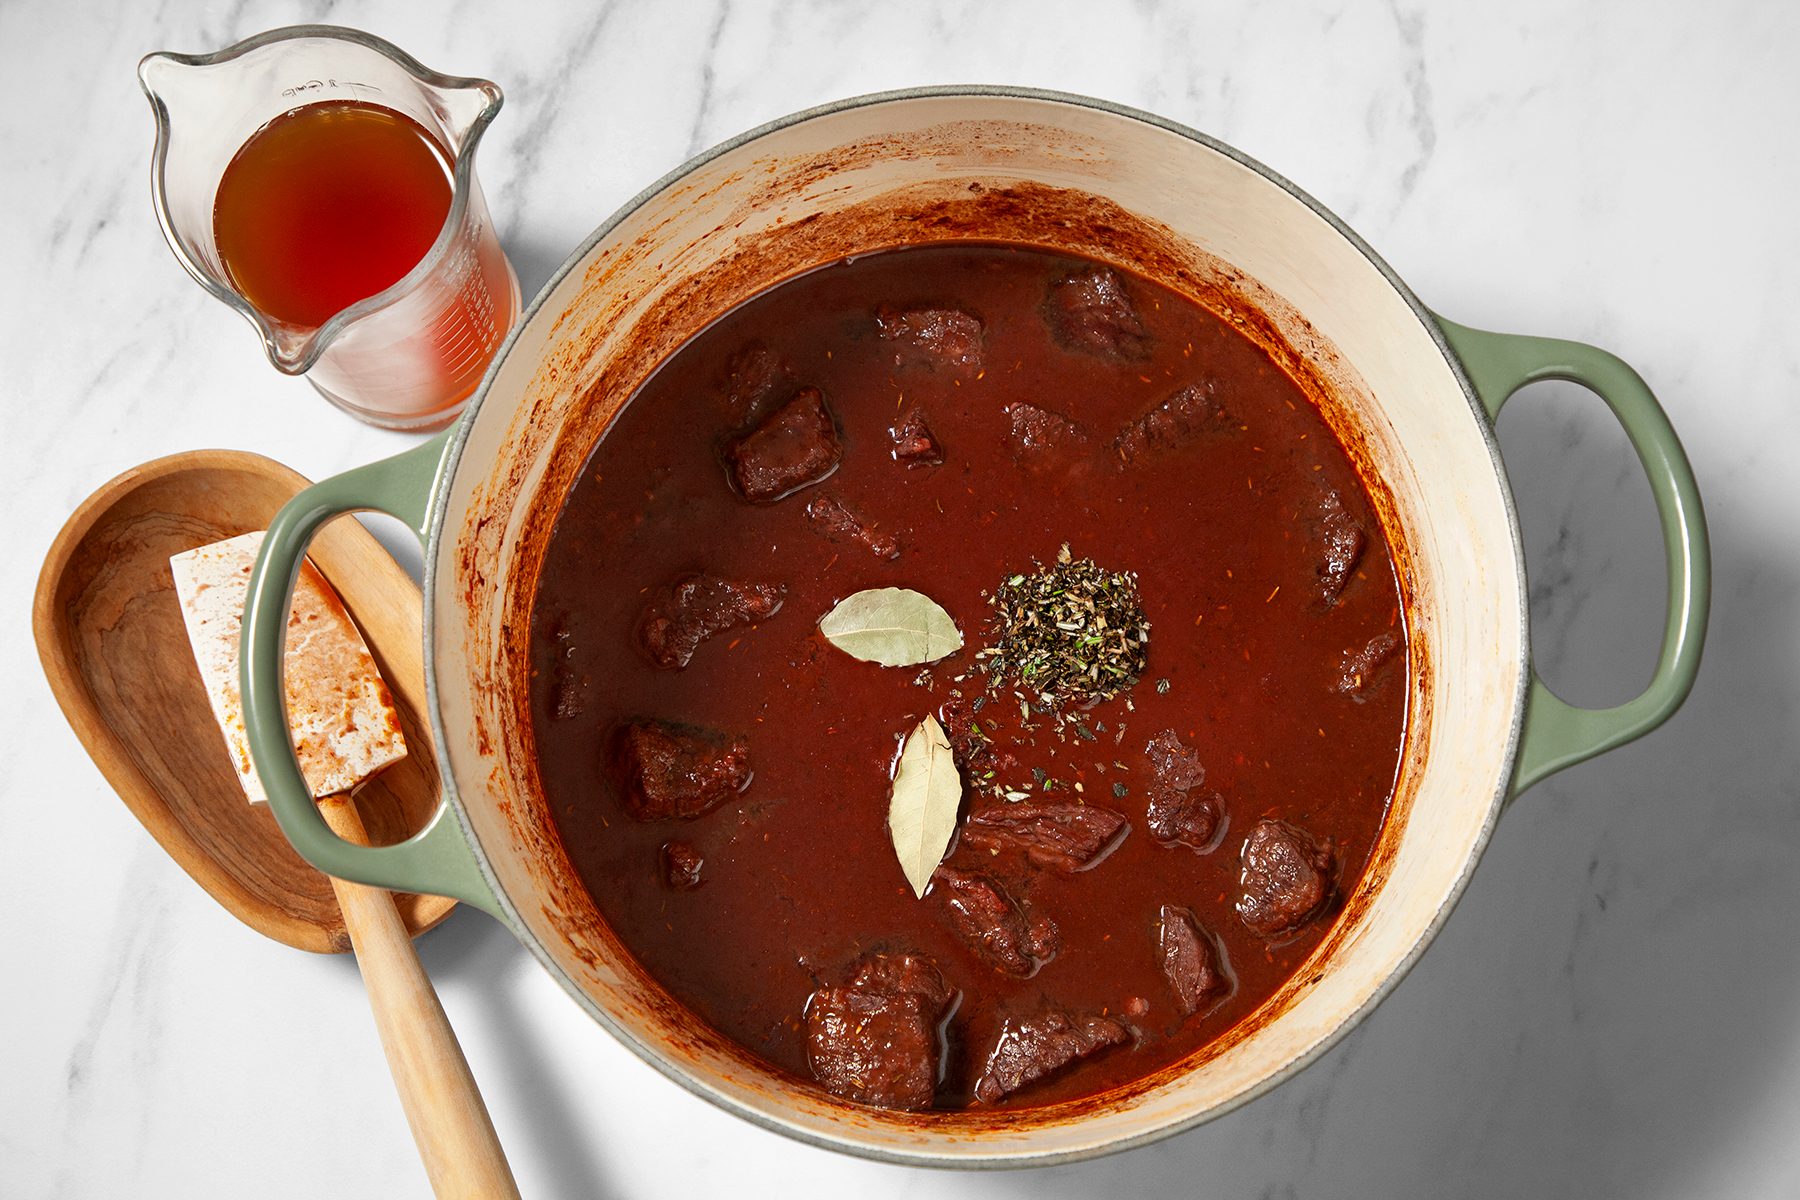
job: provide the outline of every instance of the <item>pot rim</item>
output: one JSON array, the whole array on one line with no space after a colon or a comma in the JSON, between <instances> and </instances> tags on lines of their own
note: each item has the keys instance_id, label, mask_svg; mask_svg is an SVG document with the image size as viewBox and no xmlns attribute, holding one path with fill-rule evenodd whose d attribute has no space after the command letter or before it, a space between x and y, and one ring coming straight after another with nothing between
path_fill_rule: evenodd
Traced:
<instances>
[{"instance_id":1,"label":"pot rim","mask_svg":"<svg viewBox=\"0 0 1800 1200\"><path fill-rule=\"evenodd\" d=\"M990 1170L1048 1166L1085 1161L1150 1144L1219 1118L1270 1092L1333 1049L1383 1001L1416 964L1461 899L1510 797L1531 680L1529 603L1523 542L1514 499L1494 430L1474 386L1432 312L1373 248L1325 205L1279 173L1240 150L1188 126L1131 106L1060 90L1004 85L946 84L873 92L814 106L768 121L699 153L648 185L620 206L573 250L537 293L508 334L456 425L450 430L426 512L426 541L422 587L427 707L432 732L439 745L449 745L438 692L435 654L435 583L451 489L477 416L514 343L566 277L620 224L673 185L711 161L765 136L814 119L862 108L912 100L969 97L1032 100L1088 109L1145 123L1197 143L1258 174L1310 209L1365 258L1411 309L1453 373L1483 439L1498 482L1512 544L1519 599L1518 669L1502 765L1484 816L1455 879L1419 937L1363 1002L1310 1047L1228 1100L1138 1133L1068 1150L963 1156L903 1151L825 1136L786 1124L719 1091L667 1061L580 989L531 933L498 878L469 821L451 769L442 774L446 799L496 904L494 910L537 961L594 1020L651 1067L687 1091L756 1126L805 1144L894 1165L948 1169Z\"/></svg>"}]
</instances>

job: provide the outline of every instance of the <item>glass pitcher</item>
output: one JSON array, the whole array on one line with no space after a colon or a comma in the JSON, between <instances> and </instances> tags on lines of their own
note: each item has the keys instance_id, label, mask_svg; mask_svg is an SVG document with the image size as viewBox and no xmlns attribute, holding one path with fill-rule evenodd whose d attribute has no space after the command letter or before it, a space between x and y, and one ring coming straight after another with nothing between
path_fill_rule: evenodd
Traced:
<instances>
[{"instance_id":1,"label":"glass pitcher","mask_svg":"<svg viewBox=\"0 0 1800 1200\"><path fill-rule=\"evenodd\" d=\"M295 26L262 33L210 55L154 53L141 60L138 73L157 122L151 177L156 212L171 249L194 279L256 327L272 365L286 374L303 375L332 403L362 420L387 428L425 431L452 421L474 390L520 310L518 282L501 248L474 170L475 148L503 102L500 89L488 80L440 76L385 40L359 31L331 26ZM269 121L302 107L328 100L384 106L410 118L440 142L452 160L451 201L445 224L426 255L397 283L337 312L318 326L297 326L260 311L232 284L214 235L214 204L221 177L241 147Z\"/></svg>"}]
</instances>

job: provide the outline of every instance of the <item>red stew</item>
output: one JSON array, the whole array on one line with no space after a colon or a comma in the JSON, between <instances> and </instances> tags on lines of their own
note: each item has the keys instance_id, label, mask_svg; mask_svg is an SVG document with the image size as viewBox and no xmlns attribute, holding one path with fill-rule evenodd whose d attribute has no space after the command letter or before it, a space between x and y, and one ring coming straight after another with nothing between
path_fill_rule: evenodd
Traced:
<instances>
[{"instance_id":1,"label":"red stew","mask_svg":"<svg viewBox=\"0 0 1800 1200\"><path fill-rule=\"evenodd\" d=\"M859 1103L905 1108L1042 1105L1109 1090L1188 1056L1258 1009L1313 951L1367 864L1391 797L1407 713L1405 636L1393 561L1356 470L1303 390L1227 321L1162 286L1080 258L1017 247L964 244L873 253L792 279L729 313L675 353L609 428L569 494L548 548L533 617L533 705L543 784L565 847L603 916L650 976L702 1019L770 1063ZM890 790L901 740L931 714L947 729L963 791L957 834L922 899L907 882L888 830ZM891 585L927 595L955 621L963 647L930 664L896 667L856 659L820 634L818 622L849 594ZM1046 696L1025 676L1061 654L1103 654L1114 685ZM1032 605L1088 605L1095 594L1116 607L1107 647L1085 621L1037 623ZM1059 643L1032 668L1003 640L1012 614Z\"/></svg>"}]
</instances>

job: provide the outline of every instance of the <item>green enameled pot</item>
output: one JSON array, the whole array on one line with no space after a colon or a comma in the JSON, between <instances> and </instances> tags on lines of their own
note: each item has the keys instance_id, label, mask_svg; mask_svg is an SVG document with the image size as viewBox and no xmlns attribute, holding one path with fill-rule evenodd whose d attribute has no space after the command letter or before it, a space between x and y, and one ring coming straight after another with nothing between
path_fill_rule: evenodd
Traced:
<instances>
[{"instance_id":1,"label":"green enameled pot","mask_svg":"<svg viewBox=\"0 0 1800 1200\"><path fill-rule=\"evenodd\" d=\"M283 828L303 857L335 876L466 900L504 923L595 1021L676 1082L749 1120L807 1142L888 1161L947 1166L1006 1166L1072 1160L1143 1143L1214 1117L1270 1088L1324 1052L1396 984L1450 913L1508 800L1548 774L1649 732L1682 704L1697 671L1708 606L1708 546L1696 483L1669 422L1640 377L1610 353L1577 343L1483 332L1437 317L1349 228L1295 186L1228 146L1149 114L1076 96L957 86L861 97L798 114L746 134L682 166L605 221L535 300L457 427L412 451L317 484L284 508L266 538L247 615L242 688L255 758ZM1335 431L1361 463L1402 568L1412 652L1409 734L1392 814L1366 874L1306 968L1237 1030L1173 1068L1094 1100L1036 1109L907 1114L857 1108L765 1065L676 1006L613 941L575 876L544 810L526 705L527 617L548 531L574 472L639 381L717 314L797 272L875 248L959 238L1029 242L1111 260L1235 315L1312 387ZM443 808L411 841L381 849L351 846L331 835L307 795L286 737L280 678L284 615L297 560L323 521L365 508L400 516L424 542L429 709L447 784ZM1536 379L1575 380L1608 403L1642 458L1662 521L1669 577L1666 631L1654 679L1637 699L1600 711L1561 702L1533 673L1521 541L1491 422L1510 394Z\"/></svg>"}]
</instances>

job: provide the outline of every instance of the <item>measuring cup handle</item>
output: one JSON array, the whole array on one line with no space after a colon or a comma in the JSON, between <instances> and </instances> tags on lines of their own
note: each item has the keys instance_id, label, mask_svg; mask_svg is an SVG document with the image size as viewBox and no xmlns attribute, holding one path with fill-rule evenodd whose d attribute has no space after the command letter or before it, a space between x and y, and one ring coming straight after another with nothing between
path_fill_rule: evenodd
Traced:
<instances>
[{"instance_id":1,"label":"measuring cup handle","mask_svg":"<svg viewBox=\"0 0 1800 1200\"><path fill-rule=\"evenodd\" d=\"M253 762L277 820L288 840L305 860L331 876L400 891L441 895L470 903L504 920L503 912L457 814L444 800L417 835L385 848L356 845L337 836L322 817L300 769L289 731L283 674L288 611L298 571L312 537L327 521L349 512L377 510L400 518L427 545L430 501L452 440L450 430L413 450L342 474L304 489L277 513L266 534L251 578L240 649L240 686L246 733Z\"/></svg>"}]
</instances>

